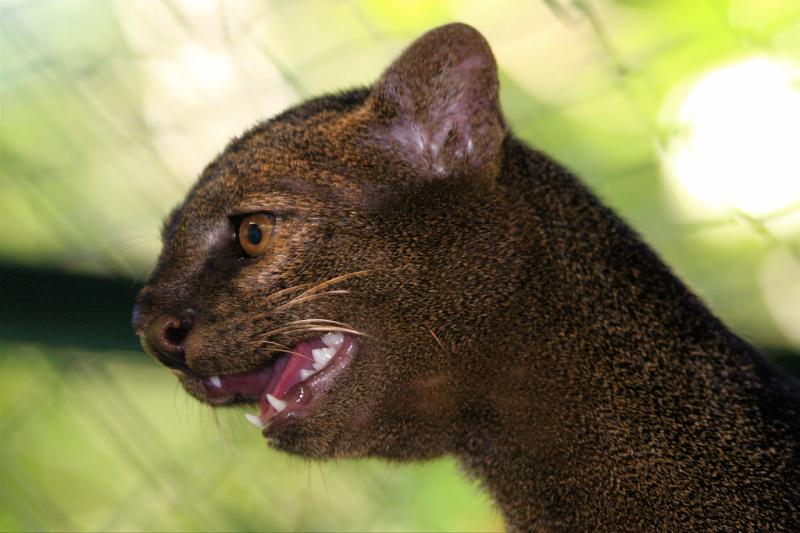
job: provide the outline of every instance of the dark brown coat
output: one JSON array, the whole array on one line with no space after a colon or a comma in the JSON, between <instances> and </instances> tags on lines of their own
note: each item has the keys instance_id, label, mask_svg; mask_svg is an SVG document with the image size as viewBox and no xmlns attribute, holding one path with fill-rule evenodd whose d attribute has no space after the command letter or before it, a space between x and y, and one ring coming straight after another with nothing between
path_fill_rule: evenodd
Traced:
<instances>
[{"instance_id":1,"label":"dark brown coat","mask_svg":"<svg viewBox=\"0 0 800 533\"><path fill-rule=\"evenodd\" d=\"M342 321L364 332L355 360L311 415L266 436L274 447L314 458L376 456L413 461L452 453L486 487L505 515L510 530L701 531L799 531L800 525L800 388L717 320L640 239L566 170L508 133L498 102L496 65L484 38L469 26L453 24L428 32L403 53L372 88L314 99L258 126L229 144L165 223L164 249L149 283L140 295L136 326L142 334L157 315L193 313L179 374L188 391L205 400L202 377L246 371L268 363L274 355L263 342L263 334L290 320L313 317ZM232 239L231 216L261 211L279 214L273 251L260 259L243 259ZM278 311L276 291L365 270L339 284L350 291ZM290 346L304 337L277 333L269 340Z\"/></svg>"}]
</instances>

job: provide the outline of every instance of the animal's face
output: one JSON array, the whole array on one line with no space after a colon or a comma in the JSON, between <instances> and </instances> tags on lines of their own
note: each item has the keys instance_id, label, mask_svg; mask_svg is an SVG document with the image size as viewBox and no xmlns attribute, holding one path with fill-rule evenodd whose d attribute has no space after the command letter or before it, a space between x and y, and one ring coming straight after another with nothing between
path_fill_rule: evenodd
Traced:
<instances>
[{"instance_id":1,"label":"animal's face","mask_svg":"<svg viewBox=\"0 0 800 533\"><path fill-rule=\"evenodd\" d=\"M379 454L400 457L421 457L445 452L459 401L469 393L460 374L471 365L459 355L460 331L480 325L481 311L475 304L490 305L503 291L487 291L492 258L503 261L495 245L504 207L494 189L504 128L497 104L497 83L493 59L483 39L473 29L456 24L433 31L416 42L386 73L374 88L311 101L260 126L233 142L205 171L187 197L165 221L162 252L152 276L140 294L133 322L147 351L174 371L190 394L214 405L249 403L260 405L252 420L277 447L312 456Z\"/></svg>"}]
</instances>

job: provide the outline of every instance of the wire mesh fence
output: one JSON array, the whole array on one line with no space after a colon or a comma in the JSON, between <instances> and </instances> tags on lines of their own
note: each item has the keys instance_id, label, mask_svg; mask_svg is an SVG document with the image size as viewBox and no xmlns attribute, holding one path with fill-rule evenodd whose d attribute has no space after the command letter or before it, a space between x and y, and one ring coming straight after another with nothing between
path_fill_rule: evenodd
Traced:
<instances>
[{"instance_id":1,"label":"wire mesh fence","mask_svg":"<svg viewBox=\"0 0 800 533\"><path fill-rule=\"evenodd\" d=\"M0 97L2 105L0 208L0 260L12 264L141 280L157 255L160 220L227 140L258 121L312 95L371 82L402 47L425 29L456 19L473 24L487 36L499 61L503 105L514 132L575 170L608 203L621 212L742 335L758 344L794 352L800 344L800 195L795 187L772 183L747 190L746 199L777 188L775 210L753 210L746 204L710 208L688 194L670 172L672 150L685 134L672 101L691 90L692 84L720 65L767 57L779 65L800 63L800 7L793 1L717 0L652 3L583 0L527 2L207 1L97 2L86 0L6 0L0 4ZM215 415L184 397L171 378L132 352L33 342L3 328L0 361L2 372L1 530L21 530L466 529L499 529L503 524L475 487L462 481L451 462L403 469L375 463L311 465L268 452L234 412ZM797 163L766 152L756 183ZM783 109L790 118L800 87L796 73ZM736 129L737 109L725 127ZM797 130L786 130L769 139L781 139ZM740 105L759 106L758 98Z\"/></svg>"}]
</instances>

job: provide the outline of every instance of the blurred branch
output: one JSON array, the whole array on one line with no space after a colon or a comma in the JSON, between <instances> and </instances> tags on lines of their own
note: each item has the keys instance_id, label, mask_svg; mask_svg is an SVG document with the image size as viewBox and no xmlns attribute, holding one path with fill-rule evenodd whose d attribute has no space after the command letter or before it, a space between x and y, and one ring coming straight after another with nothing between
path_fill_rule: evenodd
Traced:
<instances>
[{"instance_id":1,"label":"blurred branch","mask_svg":"<svg viewBox=\"0 0 800 533\"><path fill-rule=\"evenodd\" d=\"M128 350L140 352L139 344L130 327L130 315L134 299L139 287L131 280L124 278L103 278L72 274L54 270L34 270L6 264L0 264L0 277L3 281L0 299L0 340L82 348L96 350Z\"/></svg>"},{"instance_id":2,"label":"blurred branch","mask_svg":"<svg viewBox=\"0 0 800 533\"><path fill-rule=\"evenodd\" d=\"M562 4L557 0L543 0L543 2L557 18L566 24L573 24L576 20Z\"/></svg>"},{"instance_id":3,"label":"blurred branch","mask_svg":"<svg viewBox=\"0 0 800 533\"><path fill-rule=\"evenodd\" d=\"M617 48L613 43L610 35L601 21L600 17L592 5L586 0L572 0L572 4L579 13L588 21L597 40L606 55L613 69L612 79L618 80L619 85L628 97L631 103L631 107L641 121L655 136L659 132L655 117L647 108L653 106L652 101L646 104L642 101L644 97L652 99L655 91L645 72L625 62ZM637 93L632 85L631 80L634 75L638 76L644 83L646 94Z\"/></svg>"},{"instance_id":4,"label":"blurred branch","mask_svg":"<svg viewBox=\"0 0 800 533\"><path fill-rule=\"evenodd\" d=\"M764 219L754 217L744 211L732 207L729 207L736 217L743 222L756 233L774 246L782 246L794 256L800 262L800 248L796 242L787 242L775 236L766 225ZM792 209L796 209L798 206L792 206Z\"/></svg>"}]
</instances>

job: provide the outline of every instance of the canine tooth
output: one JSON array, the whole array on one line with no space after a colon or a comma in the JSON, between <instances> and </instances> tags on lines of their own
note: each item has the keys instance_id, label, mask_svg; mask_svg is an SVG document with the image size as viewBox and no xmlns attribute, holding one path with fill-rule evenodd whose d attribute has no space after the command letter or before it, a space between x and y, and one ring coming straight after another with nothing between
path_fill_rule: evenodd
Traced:
<instances>
[{"instance_id":1,"label":"canine tooth","mask_svg":"<svg viewBox=\"0 0 800 533\"><path fill-rule=\"evenodd\" d=\"M315 370L307 369L302 369L301 368L300 373L301 380L305 380L312 375L316 373Z\"/></svg>"},{"instance_id":2,"label":"canine tooth","mask_svg":"<svg viewBox=\"0 0 800 533\"><path fill-rule=\"evenodd\" d=\"M267 394L266 397L269 403L278 413L282 411L286 408L287 404L286 402L279 399L270 394Z\"/></svg>"},{"instance_id":3,"label":"canine tooth","mask_svg":"<svg viewBox=\"0 0 800 533\"><path fill-rule=\"evenodd\" d=\"M259 416L254 414L246 413L244 415L247 421L259 428L262 429L265 425L261 420Z\"/></svg>"},{"instance_id":4,"label":"canine tooth","mask_svg":"<svg viewBox=\"0 0 800 533\"><path fill-rule=\"evenodd\" d=\"M316 349L312 349L311 353L314 359L315 363L321 365L322 368L327 364L336 352L336 348L320 348Z\"/></svg>"},{"instance_id":5,"label":"canine tooth","mask_svg":"<svg viewBox=\"0 0 800 533\"><path fill-rule=\"evenodd\" d=\"M221 378L217 375L215 375L210 377L208 381L216 388L222 388Z\"/></svg>"},{"instance_id":6,"label":"canine tooth","mask_svg":"<svg viewBox=\"0 0 800 533\"><path fill-rule=\"evenodd\" d=\"M338 349L342 345L344 341L344 337L342 333L338 332L329 332L323 335L322 335L321 339L326 346L330 348L334 348Z\"/></svg>"}]
</instances>

